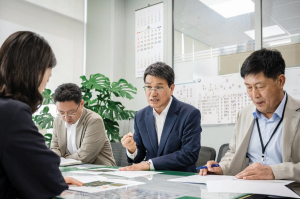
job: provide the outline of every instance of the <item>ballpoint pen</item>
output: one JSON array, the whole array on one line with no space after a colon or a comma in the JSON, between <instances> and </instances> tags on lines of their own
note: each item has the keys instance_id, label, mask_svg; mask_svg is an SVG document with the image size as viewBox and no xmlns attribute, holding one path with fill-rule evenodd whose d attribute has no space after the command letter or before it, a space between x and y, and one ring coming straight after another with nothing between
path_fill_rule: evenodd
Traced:
<instances>
[{"instance_id":1,"label":"ballpoint pen","mask_svg":"<svg viewBox=\"0 0 300 199\"><path fill-rule=\"evenodd\" d=\"M211 167L219 167L221 165L217 164L212 164ZM201 166L203 167L199 167L196 169L207 169L207 166Z\"/></svg>"}]
</instances>

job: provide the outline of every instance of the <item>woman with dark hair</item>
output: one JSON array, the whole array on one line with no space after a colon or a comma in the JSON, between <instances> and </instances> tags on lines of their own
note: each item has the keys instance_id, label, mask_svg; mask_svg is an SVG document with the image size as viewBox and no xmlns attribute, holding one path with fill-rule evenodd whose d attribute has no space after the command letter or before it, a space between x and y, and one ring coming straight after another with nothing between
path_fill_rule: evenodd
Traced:
<instances>
[{"instance_id":1,"label":"woman with dark hair","mask_svg":"<svg viewBox=\"0 0 300 199\"><path fill-rule=\"evenodd\" d=\"M0 199L21 198L34 198L39 199L55 197L68 188L67 184L71 184L82 185L82 183L72 178L67 177L63 177L59 169L60 158L49 149L45 144L44 138L38 131L32 120L32 115L38 108L42 104L43 98L41 94L45 87L51 75L52 68L56 66L56 60L51 48L44 38L32 32L26 31L21 31L13 34L7 38L0 49Z\"/></svg>"}]
</instances>

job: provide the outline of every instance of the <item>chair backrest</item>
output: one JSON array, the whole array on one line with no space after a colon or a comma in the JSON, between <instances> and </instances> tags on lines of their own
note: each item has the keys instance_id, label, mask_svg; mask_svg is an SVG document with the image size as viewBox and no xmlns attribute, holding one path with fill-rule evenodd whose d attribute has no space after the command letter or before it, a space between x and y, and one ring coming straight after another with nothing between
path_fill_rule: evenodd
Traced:
<instances>
[{"instance_id":1,"label":"chair backrest","mask_svg":"<svg viewBox=\"0 0 300 199\"><path fill-rule=\"evenodd\" d=\"M223 156L224 158L224 156L229 149L229 144L227 143L225 144L224 144L220 147L217 159L218 164L221 160Z\"/></svg>"},{"instance_id":2,"label":"chair backrest","mask_svg":"<svg viewBox=\"0 0 300 199\"><path fill-rule=\"evenodd\" d=\"M122 166L120 167L128 166L127 156L126 153L126 149L121 145L123 144L119 142L117 143L111 143L112 150L114 158L116 162L117 166Z\"/></svg>"},{"instance_id":3,"label":"chair backrest","mask_svg":"<svg viewBox=\"0 0 300 199\"><path fill-rule=\"evenodd\" d=\"M198 159L196 163L196 167L200 167L205 165L207 162L207 161L211 160L215 160L216 154L216 152L214 148L203 146L202 145L199 153Z\"/></svg>"}]
</instances>

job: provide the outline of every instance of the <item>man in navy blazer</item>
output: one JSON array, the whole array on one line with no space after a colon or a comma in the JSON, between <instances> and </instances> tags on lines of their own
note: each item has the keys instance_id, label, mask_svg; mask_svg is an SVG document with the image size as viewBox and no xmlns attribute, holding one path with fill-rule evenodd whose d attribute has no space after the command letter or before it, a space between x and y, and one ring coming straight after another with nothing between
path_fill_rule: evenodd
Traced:
<instances>
[{"instance_id":1,"label":"man in navy blazer","mask_svg":"<svg viewBox=\"0 0 300 199\"><path fill-rule=\"evenodd\" d=\"M158 62L151 65L146 69L144 74L145 92L149 106L148 106L137 112L134 118L134 135L130 133L124 136L121 141L123 145L127 150L128 162L136 164L119 169L121 170L168 170L177 171L196 172L195 164L198 158L200 147L200 135L202 130L200 124L201 117L198 109L188 104L181 102L172 96L175 87L174 80L174 72L171 67L162 62Z\"/></svg>"}]
</instances>

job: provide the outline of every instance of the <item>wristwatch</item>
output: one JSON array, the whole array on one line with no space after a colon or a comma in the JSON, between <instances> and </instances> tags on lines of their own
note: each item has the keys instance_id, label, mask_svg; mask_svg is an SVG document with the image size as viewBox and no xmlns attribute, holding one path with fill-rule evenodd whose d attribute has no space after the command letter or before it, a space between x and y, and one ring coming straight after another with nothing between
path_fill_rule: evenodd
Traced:
<instances>
[{"instance_id":1,"label":"wristwatch","mask_svg":"<svg viewBox=\"0 0 300 199\"><path fill-rule=\"evenodd\" d=\"M147 162L148 165L151 165L151 161L150 158Z\"/></svg>"}]
</instances>

